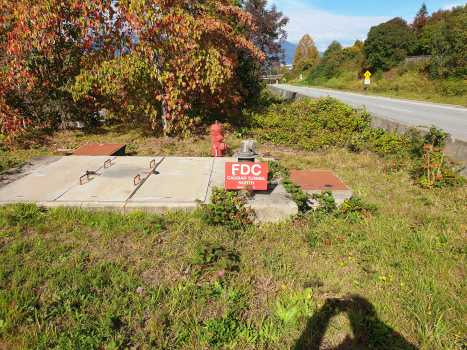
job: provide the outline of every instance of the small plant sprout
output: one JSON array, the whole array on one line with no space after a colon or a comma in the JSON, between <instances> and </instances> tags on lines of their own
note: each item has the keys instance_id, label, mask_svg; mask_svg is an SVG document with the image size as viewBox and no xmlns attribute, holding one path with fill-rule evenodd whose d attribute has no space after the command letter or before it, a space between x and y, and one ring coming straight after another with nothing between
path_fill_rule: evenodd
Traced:
<instances>
[{"instance_id":1,"label":"small plant sprout","mask_svg":"<svg viewBox=\"0 0 467 350\"><path fill-rule=\"evenodd\" d=\"M250 184L244 184L243 187L245 191L249 191L253 189L253 186Z\"/></svg>"}]
</instances>

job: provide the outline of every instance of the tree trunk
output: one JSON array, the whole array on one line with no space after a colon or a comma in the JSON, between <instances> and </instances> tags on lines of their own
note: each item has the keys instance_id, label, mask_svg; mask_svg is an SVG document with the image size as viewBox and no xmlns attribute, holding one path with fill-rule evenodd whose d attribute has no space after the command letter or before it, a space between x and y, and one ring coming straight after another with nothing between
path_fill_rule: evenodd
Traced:
<instances>
[{"instance_id":1,"label":"tree trunk","mask_svg":"<svg viewBox=\"0 0 467 350\"><path fill-rule=\"evenodd\" d=\"M162 122L164 130L164 134L165 138L167 138L169 137L168 128L168 118L167 120L166 116L168 112L166 107L166 103L165 99L162 99L161 107L162 117Z\"/></svg>"}]
</instances>

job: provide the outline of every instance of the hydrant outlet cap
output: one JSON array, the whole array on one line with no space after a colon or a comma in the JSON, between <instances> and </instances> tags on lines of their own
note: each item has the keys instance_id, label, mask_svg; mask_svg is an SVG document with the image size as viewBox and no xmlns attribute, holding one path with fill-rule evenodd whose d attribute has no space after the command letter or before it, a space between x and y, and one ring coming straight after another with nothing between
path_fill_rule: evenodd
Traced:
<instances>
[{"instance_id":1,"label":"hydrant outlet cap","mask_svg":"<svg viewBox=\"0 0 467 350\"><path fill-rule=\"evenodd\" d=\"M211 127L211 132L214 133L222 133L222 129L223 129L221 124L213 124Z\"/></svg>"}]
</instances>

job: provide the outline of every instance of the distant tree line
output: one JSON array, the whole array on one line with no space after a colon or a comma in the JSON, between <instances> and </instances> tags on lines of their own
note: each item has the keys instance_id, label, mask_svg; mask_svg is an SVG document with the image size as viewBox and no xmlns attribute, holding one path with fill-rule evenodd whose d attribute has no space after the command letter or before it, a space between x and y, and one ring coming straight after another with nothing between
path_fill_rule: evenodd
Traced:
<instances>
[{"instance_id":1,"label":"distant tree line","mask_svg":"<svg viewBox=\"0 0 467 350\"><path fill-rule=\"evenodd\" d=\"M369 70L373 73L388 71L400 64L407 56L428 55L439 56L430 61L430 74L431 78L444 77L456 77L461 78L467 76L467 6L458 6L450 10L439 10L430 15L424 2L410 25L404 19L397 17L371 28L365 41L357 40L353 46L344 48L336 41L332 42L321 59L313 54L318 51L312 39L307 33L301 40L294 58L294 70L299 71L310 68L314 70L313 75L317 76L332 77L339 66L350 59L357 61L363 71Z\"/></svg>"}]
</instances>

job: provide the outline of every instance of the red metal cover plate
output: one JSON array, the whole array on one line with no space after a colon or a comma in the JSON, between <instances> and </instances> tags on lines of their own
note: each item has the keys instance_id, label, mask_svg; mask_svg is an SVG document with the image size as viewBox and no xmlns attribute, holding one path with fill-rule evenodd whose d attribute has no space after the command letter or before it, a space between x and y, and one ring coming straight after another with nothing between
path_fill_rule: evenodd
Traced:
<instances>
[{"instance_id":1,"label":"red metal cover plate","mask_svg":"<svg viewBox=\"0 0 467 350\"><path fill-rule=\"evenodd\" d=\"M249 186L249 190L267 190L268 172L268 163L249 163L227 162L225 165L225 189L238 190L245 189L245 186Z\"/></svg>"},{"instance_id":2,"label":"red metal cover plate","mask_svg":"<svg viewBox=\"0 0 467 350\"><path fill-rule=\"evenodd\" d=\"M343 183L330 171L290 171L290 178L292 182L299 183L299 187L303 190L349 190L349 188Z\"/></svg>"}]
</instances>

